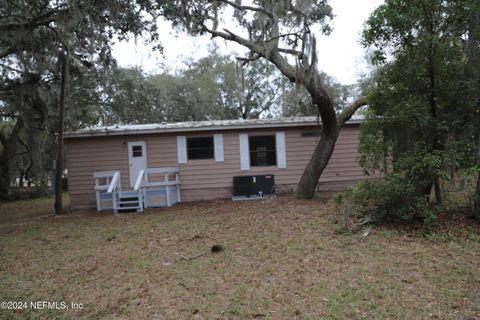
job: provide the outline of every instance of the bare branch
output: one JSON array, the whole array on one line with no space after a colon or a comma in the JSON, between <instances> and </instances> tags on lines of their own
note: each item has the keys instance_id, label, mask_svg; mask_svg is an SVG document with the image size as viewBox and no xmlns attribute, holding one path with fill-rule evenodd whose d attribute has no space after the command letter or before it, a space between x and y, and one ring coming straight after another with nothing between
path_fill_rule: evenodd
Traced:
<instances>
[{"instance_id":1,"label":"bare branch","mask_svg":"<svg viewBox=\"0 0 480 320\"><path fill-rule=\"evenodd\" d=\"M202 25L203 30L209 33L214 37L219 37L224 39L227 40L233 41L248 48L249 49L253 52L260 55L260 56L264 57L264 50L261 50L259 46L248 40L235 34L232 32L226 29L222 32L215 30L210 29L204 25Z\"/></svg>"},{"instance_id":2,"label":"bare branch","mask_svg":"<svg viewBox=\"0 0 480 320\"><path fill-rule=\"evenodd\" d=\"M267 58L267 50L263 47L235 34L227 29L224 29L225 32L218 31L209 29L205 26L203 26L204 30L209 33L214 37L220 37L224 39L236 42L246 47L259 56L265 58L277 66L281 73L285 75L290 81L294 82L298 81L297 72L296 68L291 65L279 54L278 49L270 52Z\"/></svg>"},{"instance_id":3,"label":"bare branch","mask_svg":"<svg viewBox=\"0 0 480 320\"><path fill-rule=\"evenodd\" d=\"M367 97L366 96L362 96L358 98L353 102L353 103L342 111L338 116L338 127L342 127L345 123L347 121L348 121L357 110L368 103Z\"/></svg>"},{"instance_id":4,"label":"bare branch","mask_svg":"<svg viewBox=\"0 0 480 320\"><path fill-rule=\"evenodd\" d=\"M278 35L267 40L266 41L266 42L270 42L276 40L280 38L282 38L290 36L295 36L297 38L303 38L297 33L286 33L288 34L284 34Z\"/></svg>"},{"instance_id":5,"label":"bare branch","mask_svg":"<svg viewBox=\"0 0 480 320\"><path fill-rule=\"evenodd\" d=\"M282 56L278 47L272 47L268 50L263 46L241 37L226 29L223 32L209 29L204 25L203 30L209 33L214 37L220 37L227 40L233 41L251 50L251 52L261 57L265 58L276 66L283 75L287 77L291 81L303 85L312 96L319 107L320 114L325 125L325 129L334 130L337 123L334 110L331 106L331 100L326 91L321 85L322 81L314 69L307 66L293 66L288 62L286 58ZM332 125L331 128L327 128L327 123ZM359 108L359 105L352 113Z\"/></svg>"},{"instance_id":6,"label":"bare branch","mask_svg":"<svg viewBox=\"0 0 480 320\"><path fill-rule=\"evenodd\" d=\"M240 61L242 61L242 66L244 66L250 62L256 61L257 60L261 58L261 56L257 54L254 54L253 57L247 58L249 57L242 58L244 57L237 57L236 59Z\"/></svg>"},{"instance_id":7,"label":"bare branch","mask_svg":"<svg viewBox=\"0 0 480 320\"><path fill-rule=\"evenodd\" d=\"M7 117L13 119L16 117L14 113L13 112L11 113L0 113L0 117Z\"/></svg>"},{"instance_id":8,"label":"bare branch","mask_svg":"<svg viewBox=\"0 0 480 320\"><path fill-rule=\"evenodd\" d=\"M248 10L257 12L262 13L270 17L271 18L273 18L273 13L265 9L260 7L246 6L239 5L231 1L227 0L216 0L226 4L227 4L239 10Z\"/></svg>"},{"instance_id":9,"label":"bare branch","mask_svg":"<svg viewBox=\"0 0 480 320\"><path fill-rule=\"evenodd\" d=\"M84 66L89 69L90 69L94 66L93 65L90 61L86 60L84 56L74 53L72 53L72 57L76 59L78 61Z\"/></svg>"},{"instance_id":10,"label":"bare branch","mask_svg":"<svg viewBox=\"0 0 480 320\"><path fill-rule=\"evenodd\" d=\"M17 69L7 65L3 64L1 64L1 67L9 70L15 72L22 73L22 70Z\"/></svg>"},{"instance_id":11,"label":"bare branch","mask_svg":"<svg viewBox=\"0 0 480 320\"><path fill-rule=\"evenodd\" d=\"M284 53L290 54L296 56L300 59L302 59L306 58L306 56L303 52L296 50L284 48L278 48L278 51Z\"/></svg>"}]
</instances>

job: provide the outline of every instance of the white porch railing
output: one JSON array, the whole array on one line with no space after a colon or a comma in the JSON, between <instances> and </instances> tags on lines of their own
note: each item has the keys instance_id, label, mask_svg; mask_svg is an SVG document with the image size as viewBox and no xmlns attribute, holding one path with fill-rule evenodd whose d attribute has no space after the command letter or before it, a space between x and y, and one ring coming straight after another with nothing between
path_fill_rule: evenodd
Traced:
<instances>
[{"instance_id":1,"label":"white porch railing","mask_svg":"<svg viewBox=\"0 0 480 320\"><path fill-rule=\"evenodd\" d=\"M121 192L120 173L119 171L107 171L103 172L95 172L94 175L97 206L97 211L108 210L112 210L117 213L118 207L117 208L118 201L118 193Z\"/></svg>"},{"instance_id":2,"label":"white porch railing","mask_svg":"<svg viewBox=\"0 0 480 320\"><path fill-rule=\"evenodd\" d=\"M137 177L133 190L125 191L121 191L121 180L119 171L94 172L97 207L97 211L108 210L112 210L116 213L123 209L128 210L133 209L141 212L144 208L161 207L169 207L176 203L181 202L180 188L179 169L174 167L167 167L163 168L148 168L140 171Z\"/></svg>"},{"instance_id":3,"label":"white porch railing","mask_svg":"<svg viewBox=\"0 0 480 320\"><path fill-rule=\"evenodd\" d=\"M140 211L143 211L144 207L144 199L143 195L142 188L141 188L145 173L145 170L140 170L140 171L137 177L136 182L134 186L134 191L136 191L138 195L138 202L140 207Z\"/></svg>"},{"instance_id":4,"label":"white porch railing","mask_svg":"<svg viewBox=\"0 0 480 320\"><path fill-rule=\"evenodd\" d=\"M166 167L162 168L148 168L140 171L139 175L138 175L134 189L137 190L141 190L145 208L156 207L162 207L166 206L169 207L178 202L181 202L180 188L179 169L175 167Z\"/></svg>"}]
</instances>

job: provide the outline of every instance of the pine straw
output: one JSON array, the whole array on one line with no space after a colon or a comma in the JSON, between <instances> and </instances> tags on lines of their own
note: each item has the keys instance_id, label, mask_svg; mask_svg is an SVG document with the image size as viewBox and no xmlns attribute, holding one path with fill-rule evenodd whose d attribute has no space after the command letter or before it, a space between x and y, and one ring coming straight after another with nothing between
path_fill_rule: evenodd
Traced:
<instances>
[{"instance_id":1,"label":"pine straw","mask_svg":"<svg viewBox=\"0 0 480 320\"><path fill-rule=\"evenodd\" d=\"M425 238L412 233L388 229L375 229L368 235L339 233L331 205L325 200L299 201L288 196L262 201L216 201L180 204L168 209L151 209L142 214L121 214L86 212L65 217L49 217L15 225L9 220L0 224L0 301L61 301L83 303L83 310L52 310L0 311L0 318L11 319L37 318L132 319L371 319L478 319L480 314L480 237L478 229L471 228L457 233L453 225L447 238ZM210 249L213 244L223 245L224 251L211 254ZM19 212L24 203L17 202Z\"/></svg>"}]
</instances>

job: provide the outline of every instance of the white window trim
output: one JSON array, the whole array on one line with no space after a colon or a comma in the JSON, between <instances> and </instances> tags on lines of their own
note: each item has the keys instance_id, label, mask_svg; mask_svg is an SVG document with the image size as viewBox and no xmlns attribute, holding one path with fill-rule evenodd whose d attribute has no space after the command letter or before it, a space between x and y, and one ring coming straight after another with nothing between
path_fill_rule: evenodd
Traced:
<instances>
[{"instance_id":1,"label":"white window trim","mask_svg":"<svg viewBox=\"0 0 480 320\"><path fill-rule=\"evenodd\" d=\"M239 134L240 152L240 169L243 171L248 171L250 168L250 161L249 142L249 138L248 134Z\"/></svg>"},{"instance_id":2,"label":"white window trim","mask_svg":"<svg viewBox=\"0 0 480 320\"><path fill-rule=\"evenodd\" d=\"M177 150L178 162L179 164L183 164L187 163L187 147L186 136L177 136Z\"/></svg>"},{"instance_id":3,"label":"white window trim","mask_svg":"<svg viewBox=\"0 0 480 320\"><path fill-rule=\"evenodd\" d=\"M275 136L276 138L276 151L277 167L283 169L287 167L286 149L285 136L285 132L276 132Z\"/></svg>"},{"instance_id":4,"label":"white window trim","mask_svg":"<svg viewBox=\"0 0 480 320\"><path fill-rule=\"evenodd\" d=\"M214 158L216 162L224 162L224 151L223 134L214 134Z\"/></svg>"}]
</instances>

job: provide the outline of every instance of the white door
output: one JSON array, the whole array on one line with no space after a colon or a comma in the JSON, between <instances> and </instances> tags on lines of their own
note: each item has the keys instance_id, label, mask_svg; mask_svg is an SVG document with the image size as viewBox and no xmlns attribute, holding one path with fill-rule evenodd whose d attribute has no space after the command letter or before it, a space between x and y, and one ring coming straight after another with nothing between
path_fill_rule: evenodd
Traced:
<instances>
[{"instance_id":1,"label":"white door","mask_svg":"<svg viewBox=\"0 0 480 320\"><path fill-rule=\"evenodd\" d=\"M128 142L129 171L129 175L130 187L133 188L135 184L139 171L147 168L147 154L146 145L144 141L138 141L134 142Z\"/></svg>"}]
</instances>

